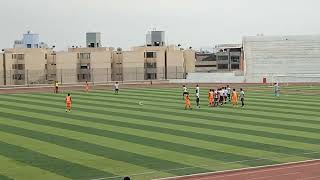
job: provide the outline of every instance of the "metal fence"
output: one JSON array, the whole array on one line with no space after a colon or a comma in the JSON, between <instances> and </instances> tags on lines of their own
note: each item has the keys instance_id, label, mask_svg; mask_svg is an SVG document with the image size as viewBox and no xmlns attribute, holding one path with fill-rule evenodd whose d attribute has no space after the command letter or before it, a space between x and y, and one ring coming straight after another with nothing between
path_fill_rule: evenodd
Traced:
<instances>
[{"instance_id":1,"label":"metal fence","mask_svg":"<svg viewBox=\"0 0 320 180\"><path fill-rule=\"evenodd\" d=\"M103 68L81 69L82 68L74 69L56 69L34 70L25 69L23 70L12 70L0 71L0 85L33 85L52 84L57 81L61 84L73 84L82 83L87 81L91 83L106 83L116 81L122 82L139 81L157 80L178 79L186 79L186 74L184 68L176 66L178 67L156 68L133 67L121 68L123 67L115 68Z\"/></svg>"}]
</instances>

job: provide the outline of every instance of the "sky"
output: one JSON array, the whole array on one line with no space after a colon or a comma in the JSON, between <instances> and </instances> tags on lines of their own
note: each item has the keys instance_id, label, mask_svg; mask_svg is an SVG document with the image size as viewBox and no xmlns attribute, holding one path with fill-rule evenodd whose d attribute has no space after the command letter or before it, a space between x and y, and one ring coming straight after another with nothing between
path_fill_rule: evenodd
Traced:
<instances>
[{"instance_id":1,"label":"sky","mask_svg":"<svg viewBox=\"0 0 320 180\"><path fill-rule=\"evenodd\" d=\"M170 44L180 44L184 47L192 47L196 49L212 47L217 44L230 43L241 43L242 37L260 34L269 35L281 35L320 34L319 12L320 0L0 0L0 49L13 47L14 40L22 39L22 34L30 30L35 33L39 33L41 40L62 50L72 46L85 46L85 32L102 32L102 46L109 47L120 47L124 49L145 44L145 35L147 30L154 28L166 31L166 41Z\"/></svg>"}]
</instances>

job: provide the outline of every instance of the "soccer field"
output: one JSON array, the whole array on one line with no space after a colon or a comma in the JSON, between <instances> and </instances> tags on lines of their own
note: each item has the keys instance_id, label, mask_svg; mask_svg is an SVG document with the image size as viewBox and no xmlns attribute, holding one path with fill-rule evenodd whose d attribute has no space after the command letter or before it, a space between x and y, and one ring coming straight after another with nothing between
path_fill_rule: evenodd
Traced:
<instances>
[{"instance_id":1,"label":"soccer field","mask_svg":"<svg viewBox=\"0 0 320 180\"><path fill-rule=\"evenodd\" d=\"M184 110L184 104L181 87L161 89L152 88L138 89L122 89L119 95L115 95L109 90L94 90L88 93L81 91L72 91L73 109L70 113L65 112L65 105L64 101L67 91L62 94L42 93L20 94L0 94L0 179L35 180L59 180L74 179L78 180L109 179L120 179L124 176L130 176L134 179L141 180L223 170L260 166L320 158L320 105L319 86L282 87L281 98L274 98L272 87L256 87L246 88L246 106L234 108L228 103L225 107L215 108L208 107L207 89L201 86L201 109L195 108L194 88L190 90L193 110Z\"/></svg>"}]
</instances>

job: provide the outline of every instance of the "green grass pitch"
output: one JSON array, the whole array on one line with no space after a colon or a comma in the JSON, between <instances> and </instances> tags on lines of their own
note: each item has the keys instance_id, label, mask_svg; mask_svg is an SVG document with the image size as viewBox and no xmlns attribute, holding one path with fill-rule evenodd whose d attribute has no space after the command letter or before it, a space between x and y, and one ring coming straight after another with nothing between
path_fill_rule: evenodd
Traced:
<instances>
[{"instance_id":1,"label":"green grass pitch","mask_svg":"<svg viewBox=\"0 0 320 180\"><path fill-rule=\"evenodd\" d=\"M66 93L61 94L43 93L21 94L0 94L0 179L35 180L61 180L74 179L78 180L109 179L119 179L123 176L129 175L140 180L223 170L275 164L320 158L320 97L311 92L319 93L320 87L299 86L301 87L283 87L280 99L274 98L271 87L251 87L246 92L246 106L242 108L233 108L228 104L222 108L211 108L207 106L207 89L201 88L201 109L195 109L194 89L190 90L193 110L184 110L184 105L181 88L153 89L122 89L119 95L115 95L109 90L94 90L88 93L81 91L72 91L73 109L70 113L65 112L64 100ZM143 101L143 105L138 104Z\"/></svg>"}]
</instances>

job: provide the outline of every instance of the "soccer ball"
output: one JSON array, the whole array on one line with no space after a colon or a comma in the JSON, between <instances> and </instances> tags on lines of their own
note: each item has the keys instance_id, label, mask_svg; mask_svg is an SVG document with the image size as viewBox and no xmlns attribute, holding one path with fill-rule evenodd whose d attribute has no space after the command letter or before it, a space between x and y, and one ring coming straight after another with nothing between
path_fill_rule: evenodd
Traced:
<instances>
[{"instance_id":1,"label":"soccer ball","mask_svg":"<svg viewBox=\"0 0 320 180\"><path fill-rule=\"evenodd\" d=\"M142 106L143 104L143 102L141 101L139 101L139 105Z\"/></svg>"}]
</instances>

